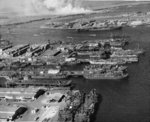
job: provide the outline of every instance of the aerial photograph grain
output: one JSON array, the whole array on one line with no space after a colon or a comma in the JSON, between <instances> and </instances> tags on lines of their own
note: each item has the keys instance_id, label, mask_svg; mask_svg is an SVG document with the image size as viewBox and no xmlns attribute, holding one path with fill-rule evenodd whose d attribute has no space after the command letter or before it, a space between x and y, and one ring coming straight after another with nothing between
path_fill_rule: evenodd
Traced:
<instances>
[{"instance_id":1,"label":"aerial photograph grain","mask_svg":"<svg viewBox=\"0 0 150 122\"><path fill-rule=\"evenodd\" d=\"M138 0L62 0L0 0L0 122L150 122L150 1Z\"/></svg>"}]
</instances>

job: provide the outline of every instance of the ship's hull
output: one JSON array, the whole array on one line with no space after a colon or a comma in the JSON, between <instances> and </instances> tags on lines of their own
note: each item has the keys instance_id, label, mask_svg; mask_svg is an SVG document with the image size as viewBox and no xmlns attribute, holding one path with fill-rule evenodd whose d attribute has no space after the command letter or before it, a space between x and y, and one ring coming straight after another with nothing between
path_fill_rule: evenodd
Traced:
<instances>
[{"instance_id":1,"label":"ship's hull","mask_svg":"<svg viewBox=\"0 0 150 122\"><path fill-rule=\"evenodd\" d=\"M41 80L30 79L26 81L17 82L19 81L11 82L7 82L7 86L54 86L61 87L70 86L72 82L71 80L63 80L65 81L59 80L43 80L45 81Z\"/></svg>"},{"instance_id":2,"label":"ship's hull","mask_svg":"<svg viewBox=\"0 0 150 122\"><path fill-rule=\"evenodd\" d=\"M51 79L64 79L68 77L69 76L64 75L66 76L33 76L30 78L35 79L39 79L37 80L44 79L42 80L46 79L44 80L48 79L46 80Z\"/></svg>"},{"instance_id":3,"label":"ship's hull","mask_svg":"<svg viewBox=\"0 0 150 122\"><path fill-rule=\"evenodd\" d=\"M64 65L76 65L81 63L79 60L77 61L73 61L64 63Z\"/></svg>"},{"instance_id":4,"label":"ship's hull","mask_svg":"<svg viewBox=\"0 0 150 122\"><path fill-rule=\"evenodd\" d=\"M129 63L135 63L139 61L138 58L130 58L118 57L112 57L112 59L121 59L126 62Z\"/></svg>"},{"instance_id":5,"label":"ship's hull","mask_svg":"<svg viewBox=\"0 0 150 122\"><path fill-rule=\"evenodd\" d=\"M86 28L88 29L84 28L83 29L81 28L82 29L77 29L77 32L83 32L96 31L106 31L117 30L121 30L122 28L122 26L118 26L120 27L113 27L99 28Z\"/></svg>"},{"instance_id":6,"label":"ship's hull","mask_svg":"<svg viewBox=\"0 0 150 122\"><path fill-rule=\"evenodd\" d=\"M107 76L109 77L105 76L101 76L103 77L97 76L99 77L89 76L84 76L85 79L92 80L120 80L128 77L128 74L125 74L127 75L117 77L113 76Z\"/></svg>"},{"instance_id":7,"label":"ship's hull","mask_svg":"<svg viewBox=\"0 0 150 122\"><path fill-rule=\"evenodd\" d=\"M115 65L119 63L115 62L107 62L95 61L90 61L89 60L90 64L94 64L105 65L105 64L108 65Z\"/></svg>"},{"instance_id":8,"label":"ship's hull","mask_svg":"<svg viewBox=\"0 0 150 122\"><path fill-rule=\"evenodd\" d=\"M100 61L91 61L90 59L89 63L92 64L105 65L113 65L122 64L126 64L126 62L122 60L123 61L104 61L106 62L102 61L98 60Z\"/></svg>"}]
</instances>

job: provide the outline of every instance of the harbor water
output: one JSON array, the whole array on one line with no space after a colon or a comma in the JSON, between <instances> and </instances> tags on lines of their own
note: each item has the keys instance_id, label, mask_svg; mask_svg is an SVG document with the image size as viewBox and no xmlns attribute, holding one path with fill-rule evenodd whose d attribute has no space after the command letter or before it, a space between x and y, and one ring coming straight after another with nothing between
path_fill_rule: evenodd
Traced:
<instances>
[{"instance_id":1,"label":"harbor water","mask_svg":"<svg viewBox=\"0 0 150 122\"><path fill-rule=\"evenodd\" d=\"M96 116L95 122L149 122L150 120L150 67L150 37L149 32L150 34L150 28L141 26L142 27L132 28L124 28L123 32L131 37L129 41L130 45L126 48L132 48L130 49L138 48L142 48L147 52L142 56L140 56L140 58L139 63L132 64L128 65L129 78L127 79L122 80L118 81L113 80L113 81L109 80L109 81L104 80L90 81L79 78L80 79L74 79L77 89L79 88L81 90L88 91L93 88L96 88L98 93L100 94L100 102ZM103 37L108 35L112 32L100 32L96 35Z\"/></svg>"},{"instance_id":2,"label":"harbor water","mask_svg":"<svg viewBox=\"0 0 150 122\"><path fill-rule=\"evenodd\" d=\"M117 31L113 32L114 33L119 34L124 34L130 36L129 41L130 44L125 48L132 49L139 48L143 48L146 52L144 55L140 56L140 58L139 63L132 64L128 65L129 79L119 80L86 80L81 77L82 78L74 78L72 79L76 89L79 89L83 91L88 92L92 89L95 88L100 95L99 104L96 112L95 119L92 120L92 122L145 122L149 122L150 120L150 65L150 28L145 26L139 26L141 27L131 28L125 28L121 31ZM65 30L67 31L59 30L52 30L47 29L43 30L44 37L48 37L54 39L69 40L75 42L76 42L76 40L80 41L87 40L93 40L98 39L105 38L109 37L113 33L109 31L105 31L79 33L72 31ZM72 69L81 69L80 65L76 66L72 66ZM1 79L1 84L2 86L4 80Z\"/></svg>"},{"instance_id":3,"label":"harbor water","mask_svg":"<svg viewBox=\"0 0 150 122\"><path fill-rule=\"evenodd\" d=\"M80 89L81 91L88 92L95 87L99 95L99 103L96 110L95 116L92 120L92 122L150 122L150 27L146 26L141 26L133 28L129 27L123 28L123 30L119 30L114 32L110 31L88 32L78 33L72 30L51 30L47 28L36 31L35 32L36 28L33 29L34 23L29 24L27 25L18 26L18 28L12 29L12 34L8 34L4 33L4 37L14 41L15 44L22 43L27 43L31 41L29 40L34 40L33 43L40 43L44 40L47 41L47 39L54 40L72 41L74 43L86 40L90 40L101 39L109 37L113 33L122 35L123 34L129 36L129 45L125 48L132 49L141 48L145 50L145 54L140 56L138 63L128 65L128 69L129 77L128 79L120 80L86 80L82 77L78 78L74 78L72 79L76 89ZM83 66L77 65L79 66L72 66L72 69L79 69ZM4 86L4 79L0 79L1 86ZM39 27L41 25L38 25L38 29ZM33 36L35 34L38 36ZM20 41L25 40L27 41ZM123 9L126 10L128 9ZM22 30L23 27L23 32Z\"/></svg>"}]
</instances>

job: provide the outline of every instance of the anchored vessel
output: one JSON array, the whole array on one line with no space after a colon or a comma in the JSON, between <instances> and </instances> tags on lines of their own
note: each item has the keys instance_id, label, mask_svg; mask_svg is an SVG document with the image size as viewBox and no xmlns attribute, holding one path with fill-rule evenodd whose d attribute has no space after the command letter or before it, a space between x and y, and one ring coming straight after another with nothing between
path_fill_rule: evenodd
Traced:
<instances>
[{"instance_id":1,"label":"anchored vessel","mask_svg":"<svg viewBox=\"0 0 150 122\"><path fill-rule=\"evenodd\" d=\"M83 28L77 29L77 32L81 32L92 31L107 31L111 30L109 31L114 30L121 30L122 28L122 26L117 26L115 27L103 27L95 28L97 27L91 28Z\"/></svg>"},{"instance_id":2,"label":"anchored vessel","mask_svg":"<svg viewBox=\"0 0 150 122\"><path fill-rule=\"evenodd\" d=\"M70 80L35 80L31 79L29 80L18 80L11 82L13 81L7 81L6 84L7 88L9 87L16 86L14 87L21 86L23 87L24 85L25 87L30 86L40 86L51 87L49 86L56 87L66 87L71 86L72 81Z\"/></svg>"},{"instance_id":3,"label":"anchored vessel","mask_svg":"<svg viewBox=\"0 0 150 122\"><path fill-rule=\"evenodd\" d=\"M84 68L84 75L83 73L84 78L89 79L111 79L109 80L114 79L122 79L128 77L128 75L126 71L126 67L122 66L117 66L119 65L107 67L96 66L96 68L94 64L94 66L89 66Z\"/></svg>"}]
</instances>

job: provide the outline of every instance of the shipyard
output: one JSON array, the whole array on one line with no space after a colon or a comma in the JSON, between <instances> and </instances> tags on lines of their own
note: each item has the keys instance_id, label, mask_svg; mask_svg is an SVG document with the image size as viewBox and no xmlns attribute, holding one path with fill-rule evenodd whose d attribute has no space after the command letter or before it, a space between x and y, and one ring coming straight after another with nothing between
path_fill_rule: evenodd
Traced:
<instances>
[{"instance_id":1,"label":"shipyard","mask_svg":"<svg viewBox=\"0 0 150 122\"><path fill-rule=\"evenodd\" d=\"M37 0L33 0L25 2L14 0L13 5L8 4L11 0L2 0L0 3L0 28L0 122L146 122L150 121L149 115L150 113L149 109L150 99L149 91L150 79L149 75L150 53L149 43L150 13L150 2L146 1L100 1L84 0L78 1L66 0L47 0L43 1ZM23 4L25 9L19 9Z\"/></svg>"},{"instance_id":2,"label":"shipyard","mask_svg":"<svg viewBox=\"0 0 150 122\"><path fill-rule=\"evenodd\" d=\"M1 66L0 76L5 78L8 80L7 84L12 83L10 84L15 84L19 82L25 84L25 82L38 80L38 81L46 79L53 80L52 82L60 83L61 86L61 82L57 82L57 80L66 79L70 77L77 76L82 76L87 79L122 79L128 77L127 68L122 68L125 64L132 63L137 63L139 60L139 56L144 53L144 50L139 48L133 50L131 49L124 49L127 44L127 38L123 36L124 37L112 37L108 39L91 41L84 41L83 43L75 44L71 45L71 44L68 45L64 42L60 44L50 44L50 42L40 45L36 44L28 44L13 46L1 52L2 68ZM72 65L81 65L83 64L86 66L82 70L78 71L70 71L62 67L68 67ZM68 85L67 80L62 82L64 84ZM123 70L126 69L126 72ZM98 73L97 75L94 73ZM56 83L51 83L54 84Z\"/></svg>"}]
</instances>

